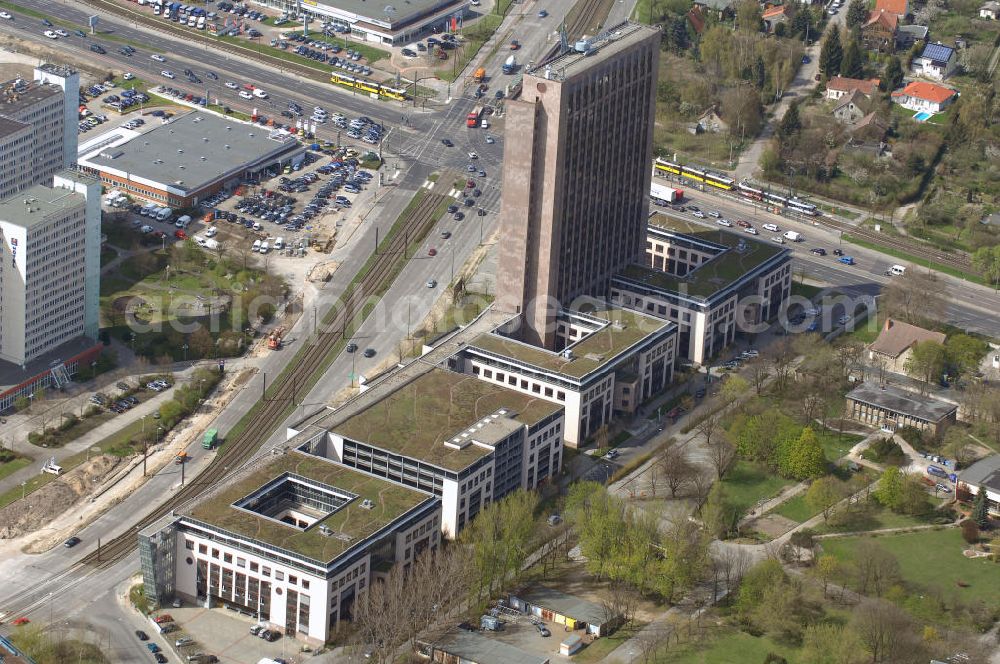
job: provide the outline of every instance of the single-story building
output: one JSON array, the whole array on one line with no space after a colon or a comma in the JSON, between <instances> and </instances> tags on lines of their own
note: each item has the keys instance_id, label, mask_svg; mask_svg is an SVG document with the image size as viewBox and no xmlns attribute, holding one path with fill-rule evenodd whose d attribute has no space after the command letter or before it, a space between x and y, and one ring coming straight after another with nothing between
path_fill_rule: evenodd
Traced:
<instances>
[{"instance_id":1,"label":"single-story building","mask_svg":"<svg viewBox=\"0 0 1000 664\"><path fill-rule=\"evenodd\" d=\"M607 635L621 624L622 616L609 615L609 611L600 604L542 586L534 586L529 591L509 595L509 605L514 609L540 618L544 620L566 625L571 630L579 629L598 637Z\"/></svg>"},{"instance_id":2,"label":"single-story building","mask_svg":"<svg viewBox=\"0 0 1000 664\"><path fill-rule=\"evenodd\" d=\"M899 91L891 93L892 101L910 110L921 112L939 113L949 106L958 96L958 92L947 87L921 81L912 81Z\"/></svg>"},{"instance_id":3,"label":"single-story building","mask_svg":"<svg viewBox=\"0 0 1000 664\"><path fill-rule=\"evenodd\" d=\"M287 132L205 112L194 111L178 116L143 133L134 133L108 143L98 142L87 152L78 156L79 170L97 177L107 189L116 188L132 196L173 208L188 208L224 188L233 188L242 182L257 179L266 169L275 172L286 165L302 162L306 149L297 139Z\"/></svg>"},{"instance_id":4,"label":"single-story building","mask_svg":"<svg viewBox=\"0 0 1000 664\"><path fill-rule=\"evenodd\" d=\"M991 0L983 4L979 9L979 17L983 19L992 20L997 20L1000 15L1000 3L995 0Z\"/></svg>"},{"instance_id":5,"label":"single-story building","mask_svg":"<svg viewBox=\"0 0 1000 664\"><path fill-rule=\"evenodd\" d=\"M35 394L45 390L59 390L66 386L74 377L79 376L89 379L94 375L96 363L103 349L103 345L86 337L79 337L66 342L22 366L0 360L0 412L6 412L14 408L19 398L32 400Z\"/></svg>"},{"instance_id":6,"label":"single-story building","mask_svg":"<svg viewBox=\"0 0 1000 664\"><path fill-rule=\"evenodd\" d=\"M917 41L927 41L929 31L927 26L912 24L902 25L897 27L896 38L896 47L897 51L910 49Z\"/></svg>"},{"instance_id":7,"label":"single-story building","mask_svg":"<svg viewBox=\"0 0 1000 664\"><path fill-rule=\"evenodd\" d=\"M955 422L957 414L957 405L912 392L893 386L865 383L846 394L847 406L847 417L871 426L875 426L887 431L894 431L906 427L911 427L937 435L947 426Z\"/></svg>"},{"instance_id":8,"label":"single-story building","mask_svg":"<svg viewBox=\"0 0 1000 664\"><path fill-rule=\"evenodd\" d=\"M762 15L762 19L768 32L773 32L779 23L785 23L789 20L790 12L790 7L787 5L778 5L765 10Z\"/></svg>"},{"instance_id":9,"label":"single-story building","mask_svg":"<svg viewBox=\"0 0 1000 664\"><path fill-rule=\"evenodd\" d=\"M549 664L550 660L540 654L527 652L515 646L474 632L459 631L449 632L431 640L418 641L417 650L432 661L441 664Z\"/></svg>"},{"instance_id":10,"label":"single-story building","mask_svg":"<svg viewBox=\"0 0 1000 664\"><path fill-rule=\"evenodd\" d=\"M965 493L974 498L982 490L986 491L988 512L993 516L1000 518L1000 455L994 455L981 459L959 473L958 488L959 494Z\"/></svg>"},{"instance_id":11,"label":"single-story building","mask_svg":"<svg viewBox=\"0 0 1000 664\"><path fill-rule=\"evenodd\" d=\"M938 80L943 80L952 74L958 65L958 56L955 49L937 42L925 46L920 56L914 58L911 65L912 74Z\"/></svg>"},{"instance_id":12,"label":"single-story building","mask_svg":"<svg viewBox=\"0 0 1000 664\"><path fill-rule=\"evenodd\" d=\"M887 318L879 335L869 346L869 359L874 362L884 362L887 370L896 373L902 373L912 352L912 348L918 343L926 341L932 341L943 344L947 338L944 333L929 330L891 318Z\"/></svg>"}]
</instances>

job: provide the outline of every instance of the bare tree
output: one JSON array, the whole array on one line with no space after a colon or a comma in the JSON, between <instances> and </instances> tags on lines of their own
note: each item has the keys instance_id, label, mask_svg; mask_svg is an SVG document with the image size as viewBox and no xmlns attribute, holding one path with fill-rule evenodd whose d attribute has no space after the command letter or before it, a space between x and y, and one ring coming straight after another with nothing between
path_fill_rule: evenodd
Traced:
<instances>
[{"instance_id":1,"label":"bare tree","mask_svg":"<svg viewBox=\"0 0 1000 664\"><path fill-rule=\"evenodd\" d=\"M764 358L759 357L747 364L750 371L750 381L754 388L755 392L758 396L762 394L767 379L770 375L770 366Z\"/></svg>"},{"instance_id":2,"label":"bare tree","mask_svg":"<svg viewBox=\"0 0 1000 664\"><path fill-rule=\"evenodd\" d=\"M662 450L658 455L653 465L653 469L657 471L668 487L672 498L676 498L678 493L691 484L698 473L697 467L689 461L681 448L673 445Z\"/></svg>"},{"instance_id":3,"label":"bare tree","mask_svg":"<svg viewBox=\"0 0 1000 664\"><path fill-rule=\"evenodd\" d=\"M893 279L883 290L882 304L888 316L900 319L918 325L931 325L943 319L948 296L945 284L941 282L936 273L929 270L920 270L911 265L904 279Z\"/></svg>"},{"instance_id":4,"label":"bare tree","mask_svg":"<svg viewBox=\"0 0 1000 664\"><path fill-rule=\"evenodd\" d=\"M633 619L638 602L638 593L628 584L622 581L612 581L602 601L602 612L605 623L623 625L629 623Z\"/></svg>"},{"instance_id":5,"label":"bare tree","mask_svg":"<svg viewBox=\"0 0 1000 664\"><path fill-rule=\"evenodd\" d=\"M872 593L879 597L901 577L898 562L893 554L873 541L867 539L860 542L855 555L855 563L859 593L864 594Z\"/></svg>"},{"instance_id":6,"label":"bare tree","mask_svg":"<svg viewBox=\"0 0 1000 664\"><path fill-rule=\"evenodd\" d=\"M374 661L380 664L391 662L396 651L405 641L410 621L405 584L406 572L398 565L391 569L384 580L373 582L366 591L356 598L354 606L354 624L357 629L356 638L361 646L370 648Z\"/></svg>"},{"instance_id":7,"label":"bare tree","mask_svg":"<svg viewBox=\"0 0 1000 664\"><path fill-rule=\"evenodd\" d=\"M721 481L724 474L735 457L735 447L731 444L726 435L720 432L714 438L708 448L709 459L715 471L717 479Z\"/></svg>"},{"instance_id":8,"label":"bare tree","mask_svg":"<svg viewBox=\"0 0 1000 664\"><path fill-rule=\"evenodd\" d=\"M920 661L916 659L898 659L899 653L903 650L912 629L911 621L902 611L886 600L868 600L864 601L854 609L852 623L853 629L871 656L873 662L880 662L892 659L896 661Z\"/></svg>"}]
</instances>

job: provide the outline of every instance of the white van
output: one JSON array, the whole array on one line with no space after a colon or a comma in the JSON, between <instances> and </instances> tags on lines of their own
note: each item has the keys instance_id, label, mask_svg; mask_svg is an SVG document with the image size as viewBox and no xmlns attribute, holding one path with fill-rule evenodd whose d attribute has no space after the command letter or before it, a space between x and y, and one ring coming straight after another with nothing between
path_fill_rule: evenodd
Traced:
<instances>
[{"instance_id":1,"label":"white van","mask_svg":"<svg viewBox=\"0 0 1000 664\"><path fill-rule=\"evenodd\" d=\"M252 248L252 252L256 252L260 251L261 245L261 241L256 239L253 243Z\"/></svg>"},{"instance_id":2,"label":"white van","mask_svg":"<svg viewBox=\"0 0 1000 664\"><path fill-rule=\"evenodd\" d=\"M165 221L169 220L173 213L173 210L165 207L159 210L156 215L156 219L159 221Z\"/></svg>"},{"instance_id":3,"label":"white van","mask_svg":"<svg viewBox=\"0 0 1000 664\"><path fill-rule=\"evenodd\" d=\"M267 92L259 88L254 89L252 94L256 97L262 99L267 99L268 97Z\"/></svg>"},{"instance_id":4,"label":"white van","mask_svg":"<svg viewBox=\"0 0 1000 664\"><path fill-rule=\"evenodd\" d=\"M213 226L208 228L205 232L205 236L209 238L214 237L217 233L218 232L216 227Z\"/></svg>"},{"instance_id":5,"label":"white van","mask_svg":"<svg viewBox=\"0 0 1000 664\"><path fill-rule=\"evenodd\" d=\"M175 223L176 228L187 228L190 224L192 220L190 216L186 215L182 215Z\"/></svg>"},{"instance_id":6,"label":"white van","mask_svg":"<svg viewBox=\"0 0 1000 664\"><path fill-rule=\"evenodd\" d=\"M259 251L261 254L265 254L269 252L270 248L269 243L265 241L261 243Z\"/></svg>"},{"instance_id":7,"label":"white van","mask_svg":"<svg viewBox=\"0 0 1000 664\"><path fill-rule=\"evenodd\" d=\"M206 20L204 16L199 16L197 20L197 29L201 30L205 30Z\"/></svg>"},{"instance_id":8,"label":"white van","mask_svg":"<svg viewBox=\"0 0 1000 664\"><path fill-rule=\"evenodd\" d=\"M905 274L905 267L901 265L895 264L889 268L888 273L893 276L901 276Z\"/></svg>"},{"instance_id":9,"label":"white van","mask_svg":"<svg viewBox=\"0 0 1000 664\"><path fill-rule=\"evenodd\" d=\"M284 247L284 242L282 237L279 237L274 240L273 247L276 251L281 251Z\"/></svg>"},{"instance_id":10,"label":"white van","mask_svg":"<svg viewBox=\"0 0 1000 664\"><path fill-rule=\"evenodd\" d=\"M155 212L160 208L154 203L146 203L142 208L139 213L143 216L155 216Z\"/></svg>"}]
</instances>

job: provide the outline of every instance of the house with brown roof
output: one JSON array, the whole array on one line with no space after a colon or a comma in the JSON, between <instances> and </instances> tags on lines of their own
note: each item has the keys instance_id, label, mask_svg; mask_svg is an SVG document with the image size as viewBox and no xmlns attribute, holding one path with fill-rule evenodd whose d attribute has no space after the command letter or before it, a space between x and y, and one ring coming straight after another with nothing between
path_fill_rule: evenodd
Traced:
<instances>
[{"instance_id":1,"label":"house with brown roof","mask_svg":"<svg viewBox=\"0 0 1000 664\"><path fill-rule=\"evenodd\" d=\"M885 368L889 371L899 373L904 371L906 362L911 355L913 346L920 342L931 341L943 344L946 338L944 333L932 331L891 318L887 318L879 335L869 347L869 359L874 361L885 362Z\"/></svg>"},{"instance_id":2,"label":"house with brown roof","mask_svg":"<svg viewBox=\"0 0 1000 664\"><path fill-rule=\"evenodd\" d=\"M923 81L912 81L901 90L893 92L891 96L892 101L910 110L919 112L923 111L933 113L938 113L955 101L958 95L957 91L947 87Z\"/></svg>"},{"instance_id":3,"label":"house with brown roof","mask_svg":"<svg viewBox=\"0 0 1000 664\"><path fill-rule=\"evenodd\" d=\"M874 10L869 13L869 18L861 27L862 42L866 49L887 53L893 52L895 47L899 18L896 13L883 10Z\"/></svg>"},{"instance_id":4,"label":"house with brown roof","mask_svg":"<svg viewBox=\"0 0 1000 664\"><path fill-rule=\"evenodd\" d=\"M876 11L884 11L896 14L900 20L905 19L909 12L908 0L877 0L875 8Z\"/></svg>"},{"instance_id":5,"label":"house with brown roof","mask_svg":"<svg viewBox=\"0 0 1000 664\"><path fill-rule=\"evenodd\" d=\"M705 30L705 17L699 5L694 5L687 13L687 18L694 32L699 35Z\"/></svg>"},{"instance_id":6,"label":"house with brown roof","mask_svg":"<svg viewBox=\"0 0 1000 664\"><path fill-rule=\"evenodd\" d=\"M850 135L848 146L851 150L870 153L877 157L882 155L887 147L885 141L889 126L877 116L875 112L871 112L848 128Z\"/></svg>"},{"instance_id":7,"label":"house with brown roof","mask_svg":"<svg viewBox=\"0 0 1000 664\"><path fill-rule=\"evenodd\" d=\"M862 119L868 113L868 101L864 94L858 90L854 90L849 94L838 101L835 106L833 112L834 117L841 123L847 125L853 125Z\"/></svg>"},{"instance_id":8,"label":"house with brown roof","mask_svg":"<svg viewBox=\"0 0 1000 664\"><path fill-rule=\"evenodd\" d=\"M880 84L880 79L874 78L865 80L838 76L834 76L827 82L826 95L827 99L836 101L846 96L855 91L861 92L864 96L869 97L875 94Z\"/></svg>"}]
</instances>

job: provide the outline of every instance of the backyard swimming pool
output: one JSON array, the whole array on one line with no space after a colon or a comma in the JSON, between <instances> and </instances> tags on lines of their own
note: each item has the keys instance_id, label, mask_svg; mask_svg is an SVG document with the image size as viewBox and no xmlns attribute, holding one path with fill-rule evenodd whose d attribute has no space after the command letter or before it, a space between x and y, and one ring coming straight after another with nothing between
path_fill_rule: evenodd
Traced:
<instances>
[{"instance_id":1,"label":"backyard swimming pool","mask_svg":"<svg viewBox=\"0 0 1000 664\"><path fill-rule=\"evenodd\" d=\"M913 116L914 121L923 122L927 120L933 116L934 114L926 111L921 111Z\"/></svg>"}]
</instances>

